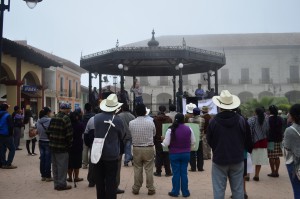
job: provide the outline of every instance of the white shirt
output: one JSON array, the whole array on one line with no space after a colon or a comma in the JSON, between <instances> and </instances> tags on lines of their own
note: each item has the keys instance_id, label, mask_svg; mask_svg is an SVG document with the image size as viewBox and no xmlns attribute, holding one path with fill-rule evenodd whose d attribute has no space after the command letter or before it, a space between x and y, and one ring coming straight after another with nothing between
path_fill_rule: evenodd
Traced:
<instances>
[{"instance_id":1,"label":"white shirt","mask_svg":"<svg viewBox=\"0 0 300 199\"><path fill-rule=\"evenodd\" d=\"M171 129L168 129L166 133L165 137L162 143L162 146L167 147L170 145L171 137ZM196 141L194 133L192 129L190 127L191 133L191 145L194 149Z\"/></svg>"}]
</instances>

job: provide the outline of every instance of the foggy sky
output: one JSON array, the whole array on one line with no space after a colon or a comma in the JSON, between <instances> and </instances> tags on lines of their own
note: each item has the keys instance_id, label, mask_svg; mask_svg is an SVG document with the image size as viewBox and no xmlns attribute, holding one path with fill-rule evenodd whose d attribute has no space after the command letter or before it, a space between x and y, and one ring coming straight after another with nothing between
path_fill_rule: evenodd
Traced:
<instances>
[{"instance_id":1,"label":"foggy sky","mask_svg":"<svg viewBox=\"0 0 300 199\"><path fill-rule=\"evenodd\" d=\"M27 40L28 44L79 64L81 53L85 55L114 47L118 38L121 46L126 44L150 38L153 27L157 36L168 35L186 35L209 34L238 33L266 33L289 32L300 32L299 17L300 0L294 0L154 0L150 1L142 0L44 0L33 9L29 9L23 0L12 0L10 12L5 11L3 37L13 40ZM81 84L88 86L87 75L83 75ZM93 85L98 85L96 79Z\"/></svg>"}]
</instances>

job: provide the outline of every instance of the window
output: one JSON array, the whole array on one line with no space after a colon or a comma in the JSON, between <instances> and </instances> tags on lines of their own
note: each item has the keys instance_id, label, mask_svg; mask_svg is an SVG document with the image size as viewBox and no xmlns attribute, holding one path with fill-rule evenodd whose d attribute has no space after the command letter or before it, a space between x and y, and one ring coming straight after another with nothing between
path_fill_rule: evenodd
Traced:
<instances>
[{"instance_id":1,"label":"window","mask_svg":"<svg viewBox=\"0 0 300 199\"><path fill-rule=\"evenodd\" d=\"M72 80L69 80L69 97L72 97Z\"/></svg>"},{"instance_id":2,"label":"window","mask_svg":"<svg viewBox=\"0 0 300 199\"><path fill-rule=\"evenodd\" d=\"M247 84L251 83L249 77L249 68L242 68L241 71L241 76L240 83L243 84Z\"/></svg>"},{"instance_id":3,"label":"window","mask_svg":"<svg viewBox=\"0 0 300 199\"><path fill-rule=\"evenodd\" d=\"M183 81L183 85L189 85L188 76L189 75L183 75L182 77Z\"/></svg>"},{"instance_id":4,"label":"window","mask_svg":"<svg viewBox=\"0 0 300 199\"><path fill-rule=\"evenodd\" d=\"M78 95L78 82L76 80L76 84L75 91L77 100L79 98Z\"/></svg>"},{"instance_id":5,"label":"window","mask_svg":"<svg viewBox=\"0 0 300 199\"><path fill-rule=\"evenodd\" d=\"M60 77L60 95L63 96L64 96L64 77Z\"/></svg>"},{"instance_id":6,"label":"window","mask_svg":"<svg viewBox=\"0 0 300 199\"><path fill-rule=\"evenodd\" d=\"M140 77L140 86L148 86L149 84L148 77Z\"/></svg>"},{"instance_id":7,"label":"window","mask_svg":"<svg viewBox=\"0 0 300 199\"><path fill-rule=\"evenodd\" d=\"M160 85L163 86L167 86L168 84L168 76L160 76Z\"/></svg>"},{"instance_id":8,"label":"window","mask_svg":"<svg viewBox=\"0 0 300 199\"><path fill-rule=\"evenodd\" d=\"M291 65L290 68L290 79L289 83L299 83L299 66L297 65Z\"/></svg>"},{"instance_id":9,"label":"window","mask_svg":"<svg viewBox=\"0 0 300 199\"><path fill-rule=\"evenodd\" d=\"M268 68L262 68L262 78L260 82L264 84L267 84L272 83L270 77L270 69Z\"/></svg>"},{"instance_id":10,"label":"window","mask_svg":"<svg viewBox=\"0 0 300 199\"><path fill-rule=\"evenodd\" d=\"M229 84L229 69L221 69L221 77L220 84Z\"/></svg>"}]
</instances>

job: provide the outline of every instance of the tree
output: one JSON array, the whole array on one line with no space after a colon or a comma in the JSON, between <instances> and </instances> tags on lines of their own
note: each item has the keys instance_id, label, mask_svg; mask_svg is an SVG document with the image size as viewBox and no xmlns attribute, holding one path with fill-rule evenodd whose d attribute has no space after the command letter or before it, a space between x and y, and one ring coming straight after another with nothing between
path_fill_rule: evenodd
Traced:
<instances>
[{"instance_id":1,"label":"tree","mask_svg":"<svg viewBox=\"0 0 300 199\"><path fill-rule=\"evenodd\" d=\"M256 108L260 107L264 107L266 111L267 109L268 111L269 106L274 105L278 107L279 109L284 111L287 112L291 105L286 97L273 97L267 96L260 99L261 100L253 99L252 99L243 104L242 103L240 107L244 116L248 117L252 116Z\"/></svg>"}]
</instances>

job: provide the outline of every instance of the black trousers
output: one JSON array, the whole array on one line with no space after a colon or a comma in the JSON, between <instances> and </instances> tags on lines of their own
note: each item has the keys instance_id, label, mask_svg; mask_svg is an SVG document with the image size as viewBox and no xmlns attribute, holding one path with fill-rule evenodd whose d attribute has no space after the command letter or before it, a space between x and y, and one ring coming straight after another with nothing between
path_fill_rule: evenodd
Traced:
<instances>
[{"instance_id":1,"label":"black trousers","mask_svg":"<svg viewBox=\"0 0 300 199\"><path fill-rule=\"evenodd\" d=\"M91 163L91 156L89 156L89 163L88 170L87 179L89 183L89 184L93 185L97 184L95 182L94 174L94 170L95 164ZM89 151L91 155L91 148L89 148Z\"/></svg>"},{"instance_id":2,"label":"black trousers","mask_svg":"<svg viewBox=\"0 0 300 199\"><path fill-rule=\"evenodd\" d=\"M162 166L164 166L166 175L167 174L171 174L172 173L171 170L170 165L169 152L164 152L162 146L160 142L156 142L158 143L155 143L155 148L156 152L155 163L156 171L157 173L161 173L162 171Z\"/></svg>"},{"instance_id":3,"label":"black trousers","mask_svg":"<svg viewBox=\"0 0 300 199\"><path fill-rule=\"evenodd\" d=\"M118 159L110 161L101 160L95 165L94 166L93 170L94 170L96 186L97 194L97 199L115 199L117 198L116 191L116 178L118 167Z\"/></svg>"},{"instance_id":4,"label":"black trousers","mask_svg":"<svg viewBox=\"0 0 300 199\"><path fill-rule=\"evenodd\" d=\"M203 170L204 163L203 156L203 152L202 141L199 141L199 146L197 151L191 151L190 154L190 162L191 170L196 170L196 168L199 170Z\"/></svg>"}]
</instances>

